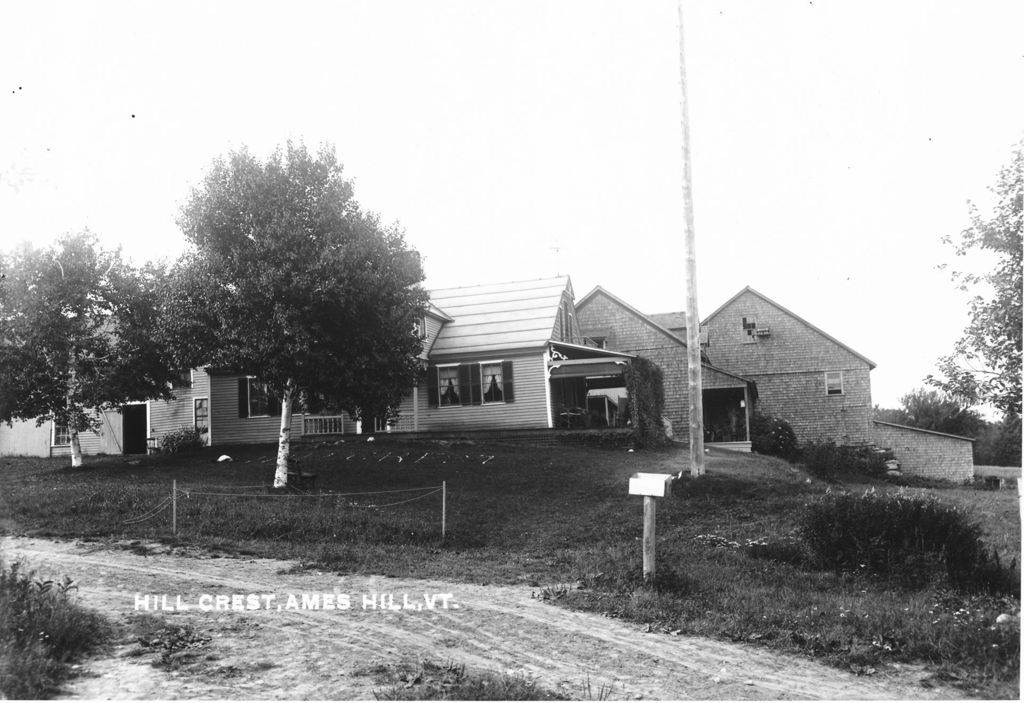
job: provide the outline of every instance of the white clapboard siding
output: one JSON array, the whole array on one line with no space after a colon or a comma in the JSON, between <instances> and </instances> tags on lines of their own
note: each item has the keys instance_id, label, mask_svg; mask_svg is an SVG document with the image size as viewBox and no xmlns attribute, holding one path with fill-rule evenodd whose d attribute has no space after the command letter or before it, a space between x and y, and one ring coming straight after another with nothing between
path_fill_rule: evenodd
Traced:
<instances>
[{"instance_id":1,"label":"white clapboard siding","mask_svg":"<svg viewBox=\"0 0 1024 703\"><path fill-rule=\"evenodd\" d=\"M277 442L280 428L280 416L245 418L238 417L238 376L230 375L212 375L210 379L212 441L213 445ZM299 439L302 433L303 413L294 413L291 427L292 439Z\"/></svg>"},{"instance_id":2,"label":"white clapboard siding","mask_svg":"<svg viewBox=\"0 0 1024 703\"><path fill-rule=\"evenodd\" d=\"M503 360L512 360L513 366L514 402L450 407L429 407L426 381L419 386L417 394L418 407L414 407L412 394L407 395L400 409L400 419L393 431L418 431L422 432L503 429L531 429L548 427L548 415L546 385L546 358L542 352L528 355L505 356Z\"/></svg>"}]
</instances>

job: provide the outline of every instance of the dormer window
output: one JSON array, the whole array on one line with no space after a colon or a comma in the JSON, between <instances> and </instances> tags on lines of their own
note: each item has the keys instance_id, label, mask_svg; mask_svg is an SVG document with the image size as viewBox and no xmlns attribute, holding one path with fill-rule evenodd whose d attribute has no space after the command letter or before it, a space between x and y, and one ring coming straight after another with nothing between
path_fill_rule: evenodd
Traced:
<instances>
[{"instance_id":1,"label":"dormer window","mask_svg":"<svg viewBox=\"0 0 1024 703\"><path fill-rule=\"evenodd\" d=\"M413 325L414 333L418 339L426 339L427 333L426 321L425 317L416 320Z\"/></svg>"}]
</instances>

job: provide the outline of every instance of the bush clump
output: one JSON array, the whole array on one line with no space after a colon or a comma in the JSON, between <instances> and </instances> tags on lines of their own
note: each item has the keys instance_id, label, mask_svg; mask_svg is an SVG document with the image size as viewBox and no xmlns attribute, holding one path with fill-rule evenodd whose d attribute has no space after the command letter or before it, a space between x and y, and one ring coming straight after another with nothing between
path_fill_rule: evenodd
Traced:
<instances>
[{"instance_id":1,"label":"bush clump","mask_svg":"<svg viewBox=\"0 0 1024 703\"><path fill-rule=\"evenodd\" d=\"M920 587L942 572L953 587L964 591L1019 595L1020 588L1015 559L1009 566L1001 564L997 554L985 546L981 538L982 530L979 524L971 520L963 509L944 504L933 497L913 496L904 494L886 495L870 490L861 495L829 493L817 502L806 507L800 523L800 534L818 567L840 571L865 571L872 574L893 577L911 586Z\"/></svg>"},{"instance_id":2,"label":"bush clump","mask_svg":"<svg viewBox=\"0 0 1024 703\"><path fill-rule=\"evenodd\" d=\"M782 458L791 461L795 460L799 454L799 448L796 435L790 424L784 420L768 415L754 412L750 421L750 428L751 448L753 452Z\"/></svg>"},{"instance_id":3,"label":"bush clump","mask_svg":"<svg viewBox=\"0 0 1024 703\"><path fill-rule=\"evenodd\" d=\"M885 476L888 467L887 462L895 458L891 450L882 449L871 445L837 445L831 441L818 443L810 442L803 445L799 453L800 460L811 474L826 480L831 480L839 474L860 473L878 477Z\"/></svg>"},{"instance_id":4,"label":"bush clump","mask_svg":"<svg viewBox=\"0 0 1024 703\"><path fill-rule=\"evenodd\" d=\"M69 592L76 588L68 577L60 582L37 580L31 572L25 572L17 562L7 566L0 562L0 699L37 699L52 694L70 672L70 663L99 644L108 636L109 628L100 616L84 609L72 602Z\"/></svg>"},{"instance_id":5,"label":"bush clump","mask_svg":"<svg viewBox=\"0 0 1024 703\"><path fill-rule=\"evenodd\" d=\"M161 452L167 454L199 450L205 446L205 429L199 429L188 426L183 426L178 429L163 435L160 440Z\"/></svg>"}]
</instances>

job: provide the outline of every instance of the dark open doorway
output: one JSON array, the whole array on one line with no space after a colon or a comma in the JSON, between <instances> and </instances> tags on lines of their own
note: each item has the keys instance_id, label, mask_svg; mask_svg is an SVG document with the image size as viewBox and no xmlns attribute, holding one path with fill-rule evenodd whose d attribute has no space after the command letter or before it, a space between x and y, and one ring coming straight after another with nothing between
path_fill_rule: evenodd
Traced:
<instances>
[{"instance_id":1,"label":"dark open doorway","mask_svg":"<svg viewBox=\"0 0 1024 703\"><path fill-rule=\"evenodd\" d=\"M147 450L147 406L143 404L136 405L126 405L122 407L122 421L123 443L122 450L124 454L145 454Z\"/></svg>"},{"instance_id":2,"label":"dark open doorway","mask_svg":"<svg viewBox=\"0 0 1024 703\"><path fill-rule=\"evenodd\" d=\"M703 402L705 441L712 442L741 442L748 441L747 410L745 388L726 388L724 389L704 389L703 394Z\"/></svg>"}]
</instances>

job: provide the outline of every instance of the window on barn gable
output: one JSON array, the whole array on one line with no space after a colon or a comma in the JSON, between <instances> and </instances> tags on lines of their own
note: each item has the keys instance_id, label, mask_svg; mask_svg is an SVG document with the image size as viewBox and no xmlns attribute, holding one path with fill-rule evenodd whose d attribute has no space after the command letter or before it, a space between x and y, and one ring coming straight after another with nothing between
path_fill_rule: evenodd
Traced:
<instances>
[{"instance_id":1,"label":"window on barn gable","mask_svg":"<svg viewBox=\"0 0 1024 703\"><path fill-rule=\"evenodd\" d=\"M755 320L744 316L742 319L743 343L757 343L757 324Z\"/></svg>"},{"instance_id":2,"label":"window on barn gable","mask_svg":"<svg viewBox=\"0 0 1024 703\"><path fill-rule=\"evenodd\" d=\"M843 388L843 375L842 371L826 371L825 376L826 394L830 396L835 395L842 395L844 391Z\"/></svg>"}]
</instances>

